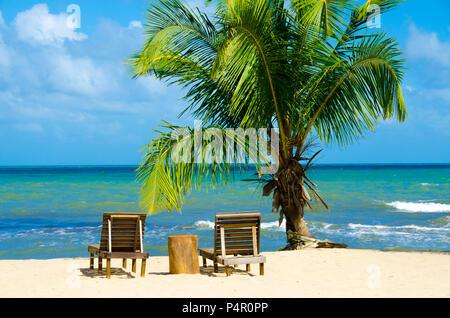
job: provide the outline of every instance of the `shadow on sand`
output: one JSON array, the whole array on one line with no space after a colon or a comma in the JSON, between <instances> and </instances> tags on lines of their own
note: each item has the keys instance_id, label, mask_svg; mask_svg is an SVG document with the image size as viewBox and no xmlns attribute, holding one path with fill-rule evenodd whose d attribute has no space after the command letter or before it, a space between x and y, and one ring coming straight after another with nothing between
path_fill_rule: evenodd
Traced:
<instances>
[{"instance_id":1,"label":"shadow on sand","mask_svg":"<svg viewBox=\"0 0 450 318\"><path fill-rule=\"evenodd\" d=\"M226 274L225 271L225 267L218 267L218 273L214 273L214 269L212 265L207 267L200 267L200 275L206 275L212 277L221 277ZM88 268L79 268L79 270L82 274L84 276L92 278L106 278L106 269L99 273L97 268L92 269ZM131 273L126 271L122 268L111 268L111 276L117 277L125 279L129 279L136 278ZM237 268L232 267L232 275L242 275L257 276L257 275L250 273L245 270ZM173 275L168 272L148 272L145 274L154 275Z\"/></svg>"},{"instance_id":2,"label":"shadow on sand","mask_svg":"<svg viewBox=\"0 0 450 318\"><path fill-rule=\"evenodd\" d=\"M106 280L106 269L103 269L103 271L99 273L97 268L92 269L88 268L80 268L79 270L82 274L83 275L92 278L105 278ZM135 278L133 275L126 271L121 268L111 268L111 276L113 276L126 279Z\"/></svg>"},{"instance_id":3,"label":"shadow on sand","mask_svg":"<svg viewBox=\"0 0 450 318\"><path fill-rule=\"evenodd\" d=\"M208 266L206 267L200 267L200 274L205 275L212 277L216 277L223 276L222 274L226 275L225 271L225 267L221 266L218 267L218 273L214 273L214 269L213 266ZM251 273L250 273L245 270L237 268L232 267L232 275L242 275L257 276Z\"/></svg>"}]
</instances>

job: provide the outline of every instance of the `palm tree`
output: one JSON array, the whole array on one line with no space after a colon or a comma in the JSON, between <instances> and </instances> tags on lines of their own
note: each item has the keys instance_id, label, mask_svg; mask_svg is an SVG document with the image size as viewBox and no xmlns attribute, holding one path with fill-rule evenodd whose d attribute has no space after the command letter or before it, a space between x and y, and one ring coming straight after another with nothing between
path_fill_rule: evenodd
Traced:
<instances>
[{"instance_id":1,"label":"palm tree","mask_svg":"<svg viewBox=\"0 0 450 318\"><path fill-rule=\"evenodd\" d=\"M326 206L313 182L305 175L317 153L312 154L311 139L317 138L323 143L349 144L368 131L376 127L379 119L395 118L403 122L407 114L401 92L401 84L404 73L404 62L396 41L378 29L368 29L366 23L373 4L377 5L382 14L397 6L403 0L370 0L361 6L350 0L218 0L213 18L176 0L161 0L147 9L145 28L146 38L142 49L129 60L135 77L151 75L188 89L185 98L189 105L180 115L187 113L203 122L206 129L212 127L221 134L232 128L278 128L280 151L278 170L259 179L264 184L263 195L273 195L273 212L280 210L280 221L285 217L288 244L295 247L304 237L311 236L304 220L304 211L313 197L317 198ZM230 149L237 154L240 148L248 151L243 159L230 162L213 162L206 156L198 160L192 160L196 152L191 134L196 133L189 127L178 127L165 122L159 134L145 149L146 153L138 170L138 178L142 183L141 204L151 214L164 210L180 209L186 194L208 181L214 186L230 183L255 157L249 150L247 139L238 140ZM183 153L191 159L184 162L173 161L173 149L181 144L185 147ZM184 128L180 138L173 138L173 132ZM265 164L263 160L256 162L258 168ZM211 139L202 143L207 146Z\"/></svg>"}]
</instances>

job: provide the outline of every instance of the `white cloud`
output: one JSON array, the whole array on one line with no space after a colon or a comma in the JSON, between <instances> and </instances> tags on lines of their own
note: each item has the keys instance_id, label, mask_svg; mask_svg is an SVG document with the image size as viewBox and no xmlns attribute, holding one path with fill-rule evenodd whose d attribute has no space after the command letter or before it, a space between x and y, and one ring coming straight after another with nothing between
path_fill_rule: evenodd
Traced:
<instances>
[{"instance_id":1,"label":"white cloud","mask_svg":"<svg viewBox=\"0 0 450 318\"><path fill-rule=\"evenodd\" d=\"M103 69L95 64L90 58L77 58L73 57L68 54L59 52L55 52L55 54L49 56L49 80L55 88L63 91L89 95L99 95L109 90L111 86L115 87L113 79L108 79Z\"/></svg>"},{"instance_id":2,"label":"white cloud","mask_svg":"<svg viewBox=\"0 0 450 318\"><path fill-rule=\"evenodd\" d=\"M3 68L8 68L10 65L11 64L10 55L5 45L2 45L2 43L0 43L0 70L5 69Z\"/></svg>"},{"instance_id":3,"label":"white cloud","mask_svg":"<svg viewBox=\"0 0 450 318\"><path fill-rule=\"evenodd\" d=\"M410 57L420 59L426 59L431 60L443 66L448 67L450 66L450 42L444 42L439 39L437 33L432 32L430 33L425 32L419 29L413 24L411 24L409 29L410 33L407 45L407 52Z\"/></svg>"},{"instance_id":4,"label":"white cloud","mask_svg":"<svg viewBox=\"0 0 450 318\"><path fill-rule=\"evenodd\" d=\"M142 22L140 21L134 20L129 23L129 27L130 29L133 28L143 28Z\"/></svg>"},{"instance_id":5,"label":"white cloud","mask_svg":"<svg viewBox=\"0 0 450 318\"><path fill-rule=\"evenodd\" d=\"M6 25L2 15L2 11L0 9L0 28L2 28L6 27Z\"/></svg>"},{"instance_id":6,"label":"white cloud","mask_svg":"<svg viewBox=\"0 0 450 318\"><path fill-rule=\"evenodd\" d=\"M50 14L46 5L38 5L16 14L15 20L4 29L0 28L4 43L0 44L0 114L3 125L0 125L0 135L14 137L23 134L37 135L45 134L52 145L62 145L73 142L81 145L82 141L91 140L86 149L94 145L101 147L113 140L123 142L132 149L139 149L152 133L151 127L159 123L162 118L172 120L185 105L179 100L181 96L180 90L173 86L169 91L165 83L150 76L133 80L129 68L124 63L124 59L141 47L144 40L141 23L135 19L122 25L115 21L104 18L99 20L86 40L80 41L85 37L77 30L68 29L64 23L65 14ZM146 124L135 124L138 119Z\"/></svg>"},{"instance_id":7,"label":"white cloud","mask_svg":"<svg viewBox=\"0 0 450 318\"><path fill-rule=\"evenodd\" d=\"M151 95L156 94L160 95L166 93L168 90L168 86L162 81L152 76L146 76L144 77L138 77L136 81L141 85L145 92Z\"/></svg>"},{"instance_id":8,"label":"white cloud","mask_svg":"<svg viewBox=\"0 0 450 318\"><path fill-rule=\"evenodd\" d=\"M36 4L31 9L24 11L18 13L13 22L17 32L18 38L23 41L46 45L61 45L66 40L75 41L79 41L87 38L87 35L76 31L76 29L72 28L68 22L69 15L64 12L57 14L50 14L47 4Z\"/></svg>"},{"instance_id":9,"label":"white cloud","mask_svg":"<svg viewBox=\"0 0 450 318\"><path fill-rule=\"evenodd\" d=\"M411 86L407 85L405 85L404 88L407 92L411 93L415 91L415 88Z\"/></svg>"}]
</instances>

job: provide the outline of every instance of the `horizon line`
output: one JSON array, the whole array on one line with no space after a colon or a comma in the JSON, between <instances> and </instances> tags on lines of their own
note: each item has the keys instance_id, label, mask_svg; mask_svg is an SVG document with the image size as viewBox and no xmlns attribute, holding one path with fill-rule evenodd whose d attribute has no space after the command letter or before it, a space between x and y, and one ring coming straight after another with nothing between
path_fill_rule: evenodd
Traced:
<instances>
[{"instance_id":1,"label":"horizon line","mask_svg":"<svg viewBox=\"0 0 450 318\"><path fill-rule=\"evenodd\" d=\"M26 165L0 165L0 168L16 168L37 167L138 167L140 164L38 164L36 165L30 164ZM385 163L379 162L381 163L318 163L314 164L315 166L326 165L344 166L355 165L450 165L450 163L440 162L433 163L427 162L415 162L407 163L383 162ZM250 166L254 166L254 164L250 164Z\"/></svg>"}]
</instances>

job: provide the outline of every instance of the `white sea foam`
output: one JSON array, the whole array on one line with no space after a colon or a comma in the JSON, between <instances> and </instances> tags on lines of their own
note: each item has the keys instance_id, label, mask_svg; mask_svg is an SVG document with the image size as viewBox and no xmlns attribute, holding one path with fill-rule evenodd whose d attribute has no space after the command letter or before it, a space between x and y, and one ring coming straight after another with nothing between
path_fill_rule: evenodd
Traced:
<instances>
[{"instance_id":1,"label":"white sea foam","mask_svg":"<svg viewBox=\"0 0 450 318\"><path fill-rule=\"evenodd\" d=\"M279 221L266 222L262 222L261 224L261 228L264 230L274 230L285 231L286 224L285 219L284 219L280 227L279 225Z\"/></svg>"},{"instance_id":2,"label":"white sea foam","mask_svg":"<svg viewBox=\"0 0 450 318\"><path fill-rule=\"evenodd\" d=\"M58 235L62 236L69 235L78 235L81 233L95 233L95 230L98 230L98 227L84 226L86 227L77 227L47 228L36 228L21 230L15 233L16 236L26 236L30 235L49 236L53 236Z\"/></svg>"},{"instance_id":3,"label":"white sea foam","mask_svg":"<svg viewBox=\"0 0 450 318\"><path fill-rule=\"evenodd\" d=\"M427 213L450 212L450 204L435 203L431 202L427 203L419 202L413 202L393 201L395 202L386 203L386 205L394 207L399 210L406 212L422 212Z\"/></svg>"},{"instance_id":4,"label":"white sea foam","mask_svg":"<svg viewBox=\"0 0 450 318\"><path fill-rule=\"evenodd\" d=\"M283 219L283 221L279 227L279 221L265 222L261 223L261 227L263 230L282 231L284 232L286 229L286 219ZM335 224L324 223L320 222L306 222L307 226L312 230L326 230L331 229L329 228Z\"/></svg>"},{"instance_id":5,"label":"white sea foam","mask_svg":"<svg viewBox=\"0 0 450 318\"><path fill-rule=\"evenodd\" d=\"M0 239L23 238L33 238L37 237L40 239L45 239L46 237L50 237L56 240L71 238L70 239L72 242L77 241L93 241L94 239L98 239L98 227L93 227L87 226L85 227L76 227L54 228L35 228L19 230L17 231L0 233ZM47 242L45 246L51 246Z\"/></svg>"},{"instance_id":6,"label":"white sea foam","mask_svg":"<svg viewBox=\"0 0 450 318\"><path fill-rule=\"evenodd\" d=\"M439 184L429 183L420 183L420 185L425 186L439 186Z\"/></svg>"},{"instance_id":7,"label":"white sea foam","mask_svg":"<svg viewBox=\"0 0 450 318\"><path fill-rule=\"evenodd\" d=\"M262 222L261 225L261 229L271 231L280 231L284 232L286 228L286 221L284 218L283 221L279 227L279 222L278 220L269 222ZM194 223L193 226L198 229L214 229L214 222L207 220L199 220ZM314 229L319 228L325 230L329 229L333 224L318 222L320 223L308 223L307 221L307 225L311 227L311 229Z\"/></svg>"},{"instance_id":8,"label":"white sea foam","mask_svg":"<svg viewBox=\"0 0 450 318\"><path fill-rule=\"evenodd\" d=\"M280 227L278 224L278 221L268 222L262 222L261 224L261 228L265 230L277 230L284 231L285 229L285 221L284 219ZM198 229L214 229L214 222L206 220L199 220L194 223L194 227Z\"/></svg>"},{"instance_id":9,"label":"white sea foam","mask_svg":"<svg viewBox=\"0 0 450 318\"><path fill-rule=\"evenodd\" d=\"M450 231L450 228L434 227L428 227L413 225L392 226L382 225L372 225L358 224L350 223L349 222L348 227L352 229L367 229L388 230L396 230L401 229L405 230L428 231Z\"/></svg>"},{"instance_id":10,"label":"white sea foam","mask_svg":"<svg viewBox=\"0 0 450 318\"><path fill-rule=\"evenodd\" d=\"M194 223L194 226L199 229L214 229L214 222L209 221L205 220L199 220Z\"/></svg>"}]
</instances>

